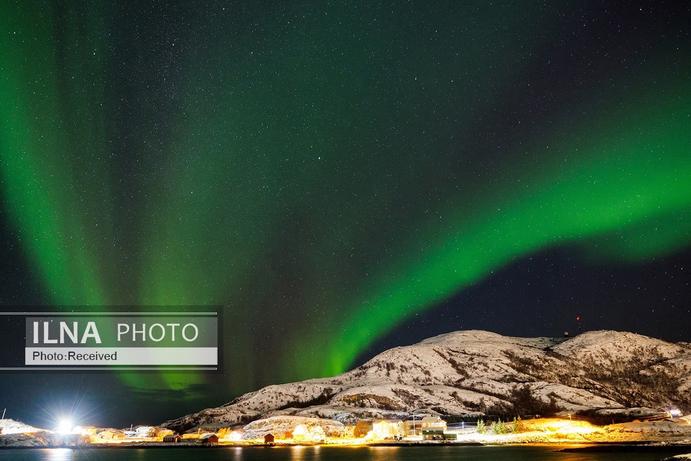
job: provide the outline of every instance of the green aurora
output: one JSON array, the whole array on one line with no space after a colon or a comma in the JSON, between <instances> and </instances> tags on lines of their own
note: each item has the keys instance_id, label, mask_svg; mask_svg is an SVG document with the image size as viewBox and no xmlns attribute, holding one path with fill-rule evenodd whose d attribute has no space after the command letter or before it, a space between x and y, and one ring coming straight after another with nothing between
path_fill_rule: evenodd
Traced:
<instances>
[{"instance_id":1,"label":"green aurora","mask_svg":"<svg viewBox=\"0 0 691 461\"><path fill-rule=\"evenodd\" d=\"M232 390L249 390L255 382L281 381L341 373L371 344L405 320L485 278L515 260L547 248L568 245L581 249L584 260L631 263L675 252L691 243L691 63L688 45L647 49L651 58L639 66L610 68L607 57L592 61L591 80L578 89L555 81L556 95L533 113L514 110L537 90L530 87L538 58L526 59L526 50L543 51L559 33L557 8L519 5L483 6L363 6L357 10L331 3L320 12L301 4L270 7L260 26L249 27L254 10L210 17L178 4L160 11L87 2L61 6L30 2L0 7L0 170L4 208L31 268L38 274L48 302L58 305L225 305L227 325L239 325L226 340L226 361L233 370L246 370L227 379ZM203 375L166 373L157 377L122 374L131 386L179 389L205 380ZM259 370L251 354L267 336L276 349L277 370ZM543 30L541 34L524 34L527 28Z\"/></svg>"}]
</instances>

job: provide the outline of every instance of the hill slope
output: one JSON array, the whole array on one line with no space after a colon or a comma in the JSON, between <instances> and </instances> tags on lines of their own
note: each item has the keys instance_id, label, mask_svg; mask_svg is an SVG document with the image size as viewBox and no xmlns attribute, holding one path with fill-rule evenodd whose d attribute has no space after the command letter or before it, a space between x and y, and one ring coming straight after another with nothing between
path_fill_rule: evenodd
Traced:
<instances>
[{"instance_id":1,"label":"hill slope","mask_svg":"<svg viewBox=\"0 0 691 461\"><path fill-rule=\"evenodd\" d=\"M430 338L414 345L390 349L378 355L363 365L339 376L271 386L244 395L220 407L207 409L162 424L181 431L201 425L233 426L265 417L285 414L336 419L342 422L350 422L363 417L403 417L421 409L449 416L522 415L569 413L606 417L630 417L654 414L672 406L691 411L691 347L683 343L675 344L631 333L611 331L593 331L568 339L508 337L484 331L459 331Z\"/></svg>"}]
</instances>

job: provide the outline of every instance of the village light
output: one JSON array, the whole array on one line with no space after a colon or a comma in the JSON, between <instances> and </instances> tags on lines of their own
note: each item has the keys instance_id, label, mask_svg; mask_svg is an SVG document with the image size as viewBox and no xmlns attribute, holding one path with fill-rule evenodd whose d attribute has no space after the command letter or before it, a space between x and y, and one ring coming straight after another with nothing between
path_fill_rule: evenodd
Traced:
<instances>
[{"instance_id":1,"label":"village light","mask_svg":"<svg viewBox=\"0 0 691 461\"><path fill-rule=\"evenodd\" d=\"M547 421L536 426L540 429L547 432L552 432L562 434L579 434L584 435L599 432L599 428L586 421L564 420L558 420L556 421Z\"/></svg>"},{"instance_id":2,"label":"village light","mask_svg":"<svg viewBox=\"0 0 691 461\"><path fill-rule=\"evenodd\" d=\"M68 418L61 418L58 422L55 431L56 432L63 435L71 434L75 426L74 425L72 420Z\"/></svg>"},{"instance_id":3,"label":"village light","mask_svg":"<svg viewBox=\"0 0 691 461\"><path fill-rule=\"evenodd\" d=\"M307 426L303 424L297 424L293 430L293 438L296 440L302 440L306 438L308 434Z\"/></svg>"}]
</instances>

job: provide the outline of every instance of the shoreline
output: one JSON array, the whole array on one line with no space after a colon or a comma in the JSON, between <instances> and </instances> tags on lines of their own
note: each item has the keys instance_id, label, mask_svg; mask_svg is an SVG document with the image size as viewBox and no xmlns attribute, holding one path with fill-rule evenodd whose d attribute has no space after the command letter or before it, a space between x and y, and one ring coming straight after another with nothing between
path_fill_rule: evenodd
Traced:
<instances>
[{"instance_id":1,"label":"shoreline","mask_svg":"<svg viewBox=\"0 0 691 461\"><path fill-rule=\"evenodd\" d=\"M106 449L172 449L176 448L191 449L255 448L290 448L299 447L310 448L314 447L325 448L348 448L393 447L407 448L442 447L525 447L536 446L561 448L557 451L574 453L581 452L676 451L680 454L691 453L691 442L686 441L677 443L673 442L648 441L626 442L544 442L522 443L495 443L430 441L426 442L409 442L393 441L391 442L379 442L355 445L351 444L322 444L316 443L310 444L298 443L262 444L250 444L226 443L211 445L188 443L152 443L148 442L111 444L90 444L74 446L0 446L0 450L55 449L91 450Z\"/></svg>"}]
</instances>

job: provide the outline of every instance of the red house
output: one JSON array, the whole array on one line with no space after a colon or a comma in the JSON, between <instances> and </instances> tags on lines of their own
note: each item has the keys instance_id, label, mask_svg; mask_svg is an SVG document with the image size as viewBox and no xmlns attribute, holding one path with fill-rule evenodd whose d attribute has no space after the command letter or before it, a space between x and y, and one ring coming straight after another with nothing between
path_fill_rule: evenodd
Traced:
<instances>
[{"instance_id":1,"label":"red house","mask_svg":"<svg viewBox=\"0 0 691 461\"><path fill-rule=\"evenodd\" d=\"M205 434L201 436L199 440L201 444L208 445L214 445L218 444L219 440L218 436L215 434Z\"/></svg>"},{"instance_id":2,"label":"red house","mask_svg":"<svg viewBox=\"0 0 691 461\"><path fill-rule=\"evenodd\" d=\"M264 437L264 443L268 445L273 445L275 442L275 438L273 434L266 434Z\"/></svg>"}]
</instances>

